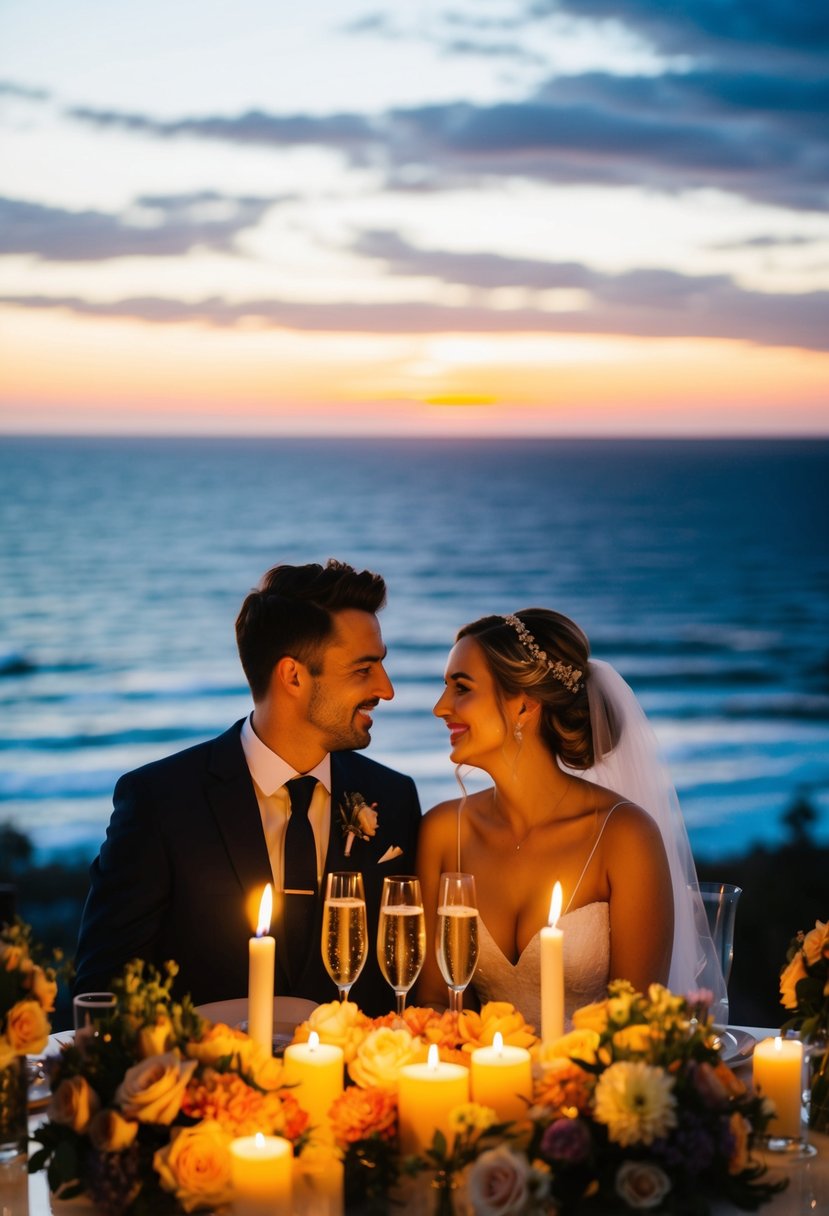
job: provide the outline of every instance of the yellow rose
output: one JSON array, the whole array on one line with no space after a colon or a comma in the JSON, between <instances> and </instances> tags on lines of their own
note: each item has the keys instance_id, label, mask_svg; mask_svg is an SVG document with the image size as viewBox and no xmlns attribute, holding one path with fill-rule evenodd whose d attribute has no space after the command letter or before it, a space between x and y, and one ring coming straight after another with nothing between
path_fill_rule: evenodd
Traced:
<instances>
[{"instance_id":1,"label":"yellow rose","mask_svg":"<svg viewBox=\"0 0 829 1216\"><path fill-rule=\"evenodd\" d=\"M63 1080L51 1097L48 1108L48 1116L54 1122L68 1126L77 1133L85 1133L92 1117L100 1109L100 1099L83 1076L73 1076Z\"/></svg>"},{"instance_id":2,"label":"yellow rose","mask_svg":"<svg viewBox=\"0 0 829 1216\"><path fill-rule=\"evenodd\" d=\"M600 1035L593 1029L584 1028L574 1030L560 1037L542 1048L541 1055L542 1061L558 1058L585 1060L590 1063L595 1061L600 1039Z\"/></svg>"},{"instance_id":3,"label":"yellow rose","mask_svg":"<svg viewBox=\"0 0 829 1216\"><path fill-rule=\"evenodd\" d=\"M195 1126L173 1129L169 1144L154 1154L153 1164L163 1189L173 1194L187 1213L200 1208L212 1209L230 1203L233 1197L231 1175L230 1137L215 1120L205 1120Z\"/></svg>"},{"instance_id":4,"label":"yellow rose","mask_svg":"<svg viewBox=\"0 0 829 1216\"><path fill-rule=\"evenodd\" d=\"M824 923L817 920L815 928L805 935L802 950L808 965L813 966L824 957L829 958L829 922Z\"/></svg>"},{"instance_id":5,"label":"yellow rose","mask_svg":"<svg viewBox=\"0 0 829 1216\"><path fill-rule=\"evenodd\" d=\"M396 1090L400 1070L403 1066L425 1057L425 1050L419 1041L404 1028L395 1030L388 1027L382 1027L369 1033L360 1045L354 1058L348 1065L348 1071L352 1080L362 1088L376 1087L388 1090Z\"/></svg>"},{"instance_id":6,"label":"yellow rose","mask_svg":"<svg viewBox=\"0 0 829 1216\"><path fill-rule=\"evenodd\" d=\"M608 1000L586 1005L574 1011L572 1019L574 1028L579 1030L590 1029L600 1035L606 1030L608 1022Z\"/></svg>"},{"instance_id":7,"label":"yellow rose","mask_svg":"<svg viewBox=\"0 0 829 1216\"><path fill-rule=\"evenodd\" d=\"M145 1026L138 1033L137 1050L140 1060L164 1053L171 1045L173 1038L173 1029L171 1021L165 1014L158 1017L154 1024Z\"/></svg>"},{"instance_id":8,"label":"yellow rose","mask_svg":"<svg viewBox=\"0 0 829 1216\"><path fill-rule=\"evenodd\" d=\"M146 1059L128 1069L115 1094L115 1101L127 1117L150 1123L170 1124L179 1112L185 1088L197 1065L195 1060L183 1061L177 1052L170 1052Z\"/></svg>"},{"instance_id":9,"label":"yellow rose","mask_svg":"<svg viewBox=\"0 0 829 1216\"><path fill-rule=\"evenodd\" d=\"M186 1054L204 1065L214 1065L225 1057L238 1057L243 1072L251 1078L260 1089L271 1091L279 1089L283 1081L283 1062L276 1058L262 1045L253 1041L247 1034L221 1023L213 1024L200 1041L187 1043Z\"/></svg>"},{"instance_id":10,"label":"yellow rose","mask_svg":"<svg viewBox=\"0 0 829 1216\"><path fill-rule=\"evenodd\" d=\"M806 973L802 952L798 951L784 969L780 977L779 985L781 997L781 1002L785 1009L796 1010L798 1006L795 988L798 981L806 977Z\"/></svg>"},{"instance_id":11,"label":"yellow rose","mask_svg":"<svg viewBox=\"0 0 829 1216\"><path fill-rule=\"evenodd\" d=\"M636 1053L648 1053L653 1045L653 1039L649 1025L633 1024L619 1030L614 1033L612 1041L614 1046L619 1050Z\"/></svg>"},{"instance_id":12,"label":"yellow rose","mask_svg":"<svg viewBox=\"0 0 829 1216\"><path fill-rule=\"evenodd\" d=\"M39 1002L35 1000L22 1000L15 1004L7 1013L6 1036L16 1054L34 1054L42 1052L46 1047L50 1030L50 1024Z\"/></svg>"},{"instance_id":13,"label":"yellow rose","mask_svg":"<svg viewBox=\"0 0 829 1216\"><path fill-rule=\"evenodd\" d=\"M94 1148L101 1152L117 1152L129 1147L135 1139L139 1126L138 1122L125 1120L118 1112L112 1109L105 1109L97 1112L88 1123L88 1134Z\"/></svg>"},{"instance_id":14,"label":"yellow rose","mask_svg":"<svg viewBox=\"0 0 829 1216\"><path fill-rule=\"evenodd\" d=\"M295 1042L306 1042L311 1031L317 1031L321 1043L338 1046L343 1049L346 1064L353 1058L359 1045L370 1027L370 1020L363 1014L355 1003L348 1001L334 1001L320 1005L313 1010L308 1020L296 1029Z\"/></svg>"},{"instance_id":15,"label":"yellow rose","mask_svg":"<svg viewBox=\"0 0 829 1216\"><path fill-rule=\"evenodd\" d=\"M35 966L32 983L32 991L45 1013L54 1011L57 988L57 981L49 978L42 968Z\"/></svg>"}]
</instances>

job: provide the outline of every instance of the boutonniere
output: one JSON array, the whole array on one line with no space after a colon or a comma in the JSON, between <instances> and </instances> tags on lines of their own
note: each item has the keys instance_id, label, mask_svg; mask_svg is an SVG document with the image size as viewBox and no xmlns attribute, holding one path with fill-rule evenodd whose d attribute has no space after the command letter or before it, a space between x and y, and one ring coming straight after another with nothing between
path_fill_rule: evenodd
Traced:
<instances>
[{"instance_id":1,"label":"boutonniere","mask_svg":"<svg viewBox=\"0 0 829 1216\"><path fill-rule=\"evenodd\" d=\"M369 805L360 792L345 793L339 809L342 831L346 838L345 855L349 857L354 839L367 840L374 836L377 830L378 821L377 804Z\"/></svg>"}]
</instances>

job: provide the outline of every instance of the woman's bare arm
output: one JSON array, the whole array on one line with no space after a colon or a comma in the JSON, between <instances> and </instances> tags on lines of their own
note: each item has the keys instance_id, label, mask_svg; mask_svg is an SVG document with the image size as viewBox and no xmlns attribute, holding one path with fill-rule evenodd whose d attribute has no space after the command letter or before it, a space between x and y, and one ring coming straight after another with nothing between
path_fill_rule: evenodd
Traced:
<instances>
[{"instance_id":1,"label":"woman's bare arm","mask_svg":"<svg viewBox=\"0 0 829 1216\"><path fill-rule=\"evenodd\" d=\"M610 891L610 978L628 979L639 991L645 991L651 982L667 983L673 942L674 914L672 888L669 866L660 834L653 820L640 808L627 805L617 809L608 824L602 844Z\"/></svg>"}]
</instances>

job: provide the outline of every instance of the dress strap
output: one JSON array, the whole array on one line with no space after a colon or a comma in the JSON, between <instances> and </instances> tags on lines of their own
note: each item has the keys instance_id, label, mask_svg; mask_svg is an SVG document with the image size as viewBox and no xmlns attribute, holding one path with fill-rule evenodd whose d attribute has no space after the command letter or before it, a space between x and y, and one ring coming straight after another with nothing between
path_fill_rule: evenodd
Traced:
<instances>
[{"instance_id":1,"label":"dress strap","mask_svg":"<svg viewBox=\"0 0 829 1216\"><path fill-rule=\"evenodd\" d=\"M574 898L589 867L601 839L606 826L612 814L618 807L627 803L627 800L623 799L613 805L607 813L594 842L581 873L562 915L566 914L569 910Z\"/></svg>"}]
</instances>

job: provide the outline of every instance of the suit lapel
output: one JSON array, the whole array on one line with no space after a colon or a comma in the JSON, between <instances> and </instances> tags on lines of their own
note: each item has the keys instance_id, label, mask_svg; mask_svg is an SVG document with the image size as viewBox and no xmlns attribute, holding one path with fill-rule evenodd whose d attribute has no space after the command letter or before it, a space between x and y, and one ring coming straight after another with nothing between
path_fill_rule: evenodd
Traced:
<instances>
[{"instance_id":1,"label":"suit lapel","mask_svg":"<svg viewBox=\"0 0 829 1216\"><path fill-rule=\"evenodd\" d=\"M240 740L241 721L214 741L210 758L206 795L230 860L245 896L272 880L269 857L256 796Z\"/></svg>"}]
</instances>

